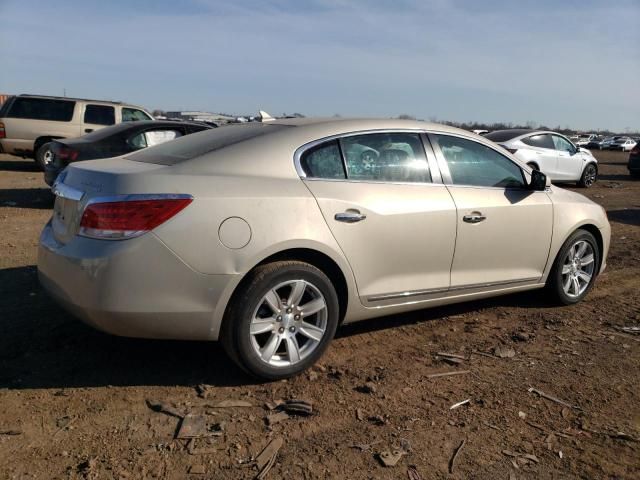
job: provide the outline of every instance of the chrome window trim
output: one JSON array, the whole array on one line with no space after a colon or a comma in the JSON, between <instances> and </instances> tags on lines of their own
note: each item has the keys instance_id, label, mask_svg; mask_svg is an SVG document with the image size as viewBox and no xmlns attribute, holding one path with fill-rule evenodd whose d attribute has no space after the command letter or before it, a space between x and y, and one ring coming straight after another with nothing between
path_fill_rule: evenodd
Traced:
<instances>
[{"instance_id":1,"label":"chrome window trim","mask_svg":"<svg viewBox=\"0 0 640 480\"><path fill-rule=\"evenodd\" d=\"M299 177L304 181L325 181L355 183L390 184L411 185L442 185L442 180L439 170L431 170L437 166L433 152L430 148L430 145L425 143L424 136L428 133L423 129L412 129L403 128L399 129L372 129L357 131L353 131L329 136L306 143L296 149L294 153L294 166ZM346 178L342 179L313 177L308 177L301 166L301 158L305 152L322 144L337 140L340 146L339 139L348 137L371 134L382 134L385 133L397 133L414 134L418 135L424 149L431 176L431 182L393 182L377 180L361 180L348 178L348 173L344 164L345 159L342 153L342 146L340 149ZM433 174L437 171L437 175ZM440 179L439 183L436 179Z\"/></svg>"},{"instance_id":2,"label":"chrome window trim","mask_svg":"<svg viewBox=\"0 0 640 480\"><path fill-rule=\"evenodd\" d=\"M427 133L436 157L441 171L443 175L443 183L448 187L460 187L473 188L492 189L499 190L533 191L526 188L526 175L530 175L530 168L527 166L526 168L516 159L510 157L507 152L502 151L494 146L483 142L479 142L472 138L455 133L434 131ZM474 142L495 151L495 152L511 162L521 170L525 187L495 187L476 185L469 185L455 184L452 179L448 165L437 140L437 138L433 138L434 135L442 135L451 136Z\"/></svg>"}]
</instances>

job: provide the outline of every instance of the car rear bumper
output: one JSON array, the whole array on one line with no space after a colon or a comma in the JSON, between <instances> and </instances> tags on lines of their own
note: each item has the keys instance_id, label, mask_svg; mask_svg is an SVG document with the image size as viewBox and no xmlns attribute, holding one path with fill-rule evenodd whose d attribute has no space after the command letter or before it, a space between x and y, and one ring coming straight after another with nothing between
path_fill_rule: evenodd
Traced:
<instances>
[{"instance_id":1,"label":"car rear bumper","mask_svg":"<svg viewBox=\"0 0 640 480\"><path fill-rule=\"evenodd\" d=\"M205 275L194 271L183 262L151 232L137 238L121 241L96 240L77 236L65 245L57 242L49 222L41 234L38 255L38 273L41 284L53 298L72 314L95 328L115 335L148 338L196 340L217 340L220 321L214 323L214 311L221 298L229 298L227 293L236 275Z\"/></svg>"}]
</instances>

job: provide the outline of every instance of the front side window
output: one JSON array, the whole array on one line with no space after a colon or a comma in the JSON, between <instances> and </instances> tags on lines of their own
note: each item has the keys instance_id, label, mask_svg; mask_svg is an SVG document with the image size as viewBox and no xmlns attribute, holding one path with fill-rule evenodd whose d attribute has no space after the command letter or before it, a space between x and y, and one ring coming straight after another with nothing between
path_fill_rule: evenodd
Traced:
<instances>
[{"instance_id":1,"label":"front side window","mask_svg":"<svg viewBox=\"0 0 640 480\"><path fill-rule=\"evenodd\" d=\"M139 133L130 138L129 141L130 145L137 149L139 149L161 144L182 136L182 132L171 129L161 129L157 130L153 130Z\"/></svg>"},{"instance_id":2,"label":"front side window","mask_svg":"<svg viewBox=\"0 0 640 480\"><path fill-rule=\"evenodd\" d=\"M340 140L343 155L344 155L348 179L366 181L407 182L432 182L423 145L419 133L374 133L345 137Z\"/></svg>"},{"instance_id":3,"label":"front side window","mask_svg":"<svg viewBox=\"0 0 640 480\"><path fill-rule=\"evenodd\" d=\"M111 125L115 124L115 110L113 106L99 105L85 105L84 123L100 125Z\"/></svg>"},{"instance_id":4,"label":"front side window","mask_svg":"<svg viewBox=\"0 0 640 480\"><path fill-rule=\"evenodd\" d=\"M68 122L72 120L75 106L75 101L40 98L16 97L5 116L15 118Z\"/></svg>"},{"instance_id":5,"label":"front side window","mask_svg":"<svg viewBox=\"0 0 640 480\"><path fill-rule=\"evenodd\" d=\"M552 137L556 150L572 153L576 152L574 146L568 141L564 138L557 135L552 135Z\"/></svg>"},{"instance_id":6,"label":"front side window","mask_svg":"<svg viewBox=\"0 0 640 480\"><path fill-rule=\"evenodd\" d=\"M136 121L153 120L146 113L138 109L123 107L122 110L122 122L132 121Z\"/></svg>"},{"instance_id":7,"label":"front side window","mask_svg":"<svg viewBox=\"0 0 640 480\"><path fill-rule=\"evenodd\" d=\"M314 178L337 179L344 179L345 175L344 168L338 143L336 140L320 145L304 152L300 160L300 164L307 177Z\"/></svg>"},{"instance_id":8,"label":"front side window","mask_svg":"<svg viewBox=\"0 0 640 480\"><path fill-rule=\"evenodd\" d=\"M454 185L464 185L486 187L516 188L525 186L522 170L513 162L493 149L474 141L457 137L445 135L433 135L437 142L448 166Z\"/></svg>"},{"instance_id":9,"label":"front side window","mask_svg":"<svg viewBox=\"0 0 640 480\"><path fill-rule=\"evenodd\" d=\"M555 149L555 145L550 135L546 134L538 134L522 139L522 142L528 145L540 148Z\"/></svg>"}]
</instances>

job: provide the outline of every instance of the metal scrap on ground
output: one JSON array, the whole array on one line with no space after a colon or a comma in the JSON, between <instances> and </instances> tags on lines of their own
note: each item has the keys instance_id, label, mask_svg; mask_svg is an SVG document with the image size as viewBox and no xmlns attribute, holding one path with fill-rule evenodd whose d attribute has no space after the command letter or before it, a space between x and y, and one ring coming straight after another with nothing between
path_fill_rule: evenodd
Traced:
<instances>
[{"instance_id":1,"label":"metal scrap on ground","mask_svg":"<svg viewBox=\"0 0 640 480\"><path fill-rule=\"evenodd\" d=\"M450 410L456 409L457 408L463 405L470 403L471 400L470 399L466 399L466 400L453 404L450 408Z\"/></svg>"},{"instance_id":2,"label":"metal scrap on ground","mask_svg":"<svg viewBox=\"0 0 640 480\"><path fill-rule=\"evenodd\" d=\"M147 399L146 402L147 406L153 411L163 413L182 419L186 414L179 412L176 408L169 404L161 401Z\"/></svg>"}]
</instances>

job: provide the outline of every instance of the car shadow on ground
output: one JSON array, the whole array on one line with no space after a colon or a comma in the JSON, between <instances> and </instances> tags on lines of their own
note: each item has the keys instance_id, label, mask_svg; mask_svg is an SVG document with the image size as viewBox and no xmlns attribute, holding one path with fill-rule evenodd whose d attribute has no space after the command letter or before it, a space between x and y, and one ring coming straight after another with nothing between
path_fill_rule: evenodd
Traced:
<instances>
[{"instance_id":1,"label":"car shadow on ground","mask_svg":"<svg viewBox=\"0 0 640 480\"><path fill-rule=\"evenodd\" d=\"M35 162L36 161L26 161L20 157L9 157L16 160L0 160L0 171L32 172L36 172L42 175L42 173Z\"/></svg>"},{"instance_id":2,"label":"car shadow on ground","mask_svg":"<svg viewBox=\"0 0 640 480\"><path fill-rule=\"evenodd\" d=\"M99 332L78 321L55 304L38 285L36 266L0 269L0 310L3 314L0 321L0 389L97 387L111 385L120 386L169 385L194 386L201 383L219 386L237 386L260 383L233 365L216 342L165 341L121 338ZM385 317L343 326L338 333L338 338L428 321L494 306L542 307L545 303L543 297L538 294L527 293Z\"/></svg>"},{"instance_id":3,"label":"car shadow on ground","mask_svg":"<svg viewBox=\"0 0 640 480\"><path fill-rule=\"evenodd\" d=\"M630 175L626 174L609 174L607 175L598 175L597 179L599 180L597 181L628 181L631 179Z\"/></svg>"},{"instance_id":4,"label":"car shadow on ground","mask_svg":"<svg viewBox=\"0 0 640 480\"><path fill-rule=\"evenodd\" d=\"M610 221L614 221L620 223L636 226L640 226L640 209L626 209L622 210L613 210L607 211L607 215Z\"/></svg>"},{"instance_id":5,"label":"car shadow on ground","mask_svg":"<svg viewBox=\"0 0 640 480\"><path fill-rule=\"evenodd\" d=\"M0 189L0 206L11 207L37 209L52 209L54 201L54 196L49 188L15 188L13 189Z\"/></svg>"}]
</instances>

